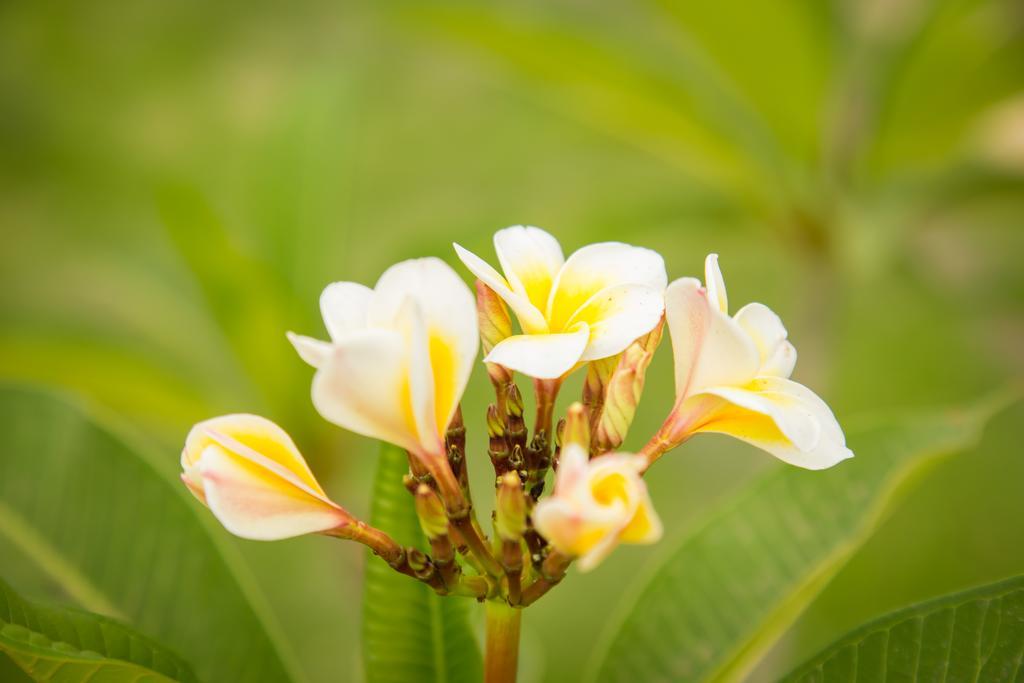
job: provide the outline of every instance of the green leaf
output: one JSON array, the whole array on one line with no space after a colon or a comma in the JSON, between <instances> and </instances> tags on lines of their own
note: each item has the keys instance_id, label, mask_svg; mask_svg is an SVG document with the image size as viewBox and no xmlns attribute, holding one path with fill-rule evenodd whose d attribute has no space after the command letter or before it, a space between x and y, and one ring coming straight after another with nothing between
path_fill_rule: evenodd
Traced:
<instances>
[{"instance_id":1,"label":"green leaf","mask_svg":"<svg viewBox=\"0 0 1024 683\"><path fill-rule=\"evenodd\" d=\"M238 557L220 540L225 534L177 480L167 475L156 459L177 457L174 453L155 454L127 442L76 405L48 393L0 385L0 428L5 436L5 449L0 461L0 531L84 609L126 620L189 658L202 681L294 681L294 668L281 651L280 638Z\"/></svg>"},{"instance_id":2,"label":"green leaf","mask_svg":"<svg viewBox=\"0 0 1024 683\"><path fill-rule=\"evenodd\" d=\"M370 556L367 562L365 577L363 640L364 661L367 683L378 683L416 681L421 682L474 683L482 679L482 665L478 645L469 626L468 609L471 604L466 598L437 596L429 587L393 570L377 558ZM371 523L390 534L403 545L421 545L421 533L411 497L402 485L402 477L409 471L405 451L385 444L382 449L379 467L374 486Z\"/></svg>"},{"instance_id":3,"label":"green leaf","mask_svg":"<svg viewBox=\"0 0 1024 683\"><path fill-rule=\"evenodd\" d=\"M630 594L623 596L618 619L611 619L604 646L594 649L604 654L590 678L605 681L665 680L728 681L743 679L806 606L871 534L903 485L940 456L965 448L976 440L995 406L994 402L970 411L934 414L901 421L891 421L851 436L851 445L857 457L823 473L782 466L770 470L713 513L669 551L646 577L638 577Z\"/></svg>"},{"instance_id":4,"label":"green leaf","mask_svg":"<svg viewBox=\"0 0 1024 683\"><path fill-rule=\"evenodd\" d=\"M189 665L168 649L115 620L75 609L35 605L21 598L4 581L0 580L0 649L36 680L69 683L100 680L110 683L135 681L179 681L189 683L197 680Z\"/></svg>"},{"instance_id":5,"label":"green leaf","mask_svg":"<svg viewBox=\"0 0 1024 683\"><path fill-rule=\"evenodd\" d=\"M866 680L874 682L932 680L1006 682L1019 680L1024 649L1024 575L917 604L868 623L842 638L784 679L789 682L828 683L832 681Z\"/></svg>"}]
</instances>

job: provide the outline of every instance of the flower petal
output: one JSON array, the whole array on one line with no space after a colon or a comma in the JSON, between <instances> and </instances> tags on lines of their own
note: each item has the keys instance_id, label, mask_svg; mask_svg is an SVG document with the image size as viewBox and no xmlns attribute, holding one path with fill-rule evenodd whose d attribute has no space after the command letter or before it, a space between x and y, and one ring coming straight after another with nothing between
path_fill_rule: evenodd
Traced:
<instances>
[{"instance_id":1,"label":"flower petal","mask_svg":"<svg viewBox=\"0 0 1024 683\"><path fill-rule=\"evenodd\" d=\"M589 328L585 323L578 323L570 332L555 334L538 334L516 335L509 337L497 344L485 358L485 362L494 363L538 379L555 379L569 373L578 363L590 337Z\"/></svg>"},{"instance_id":2,"label":"flower petal","mask_svg":"<svg viewBox=\"0 0 1024 683\"><path fill-rule=\"evenodd\" d=\"M289 331L286 336L298 353L301 359L314 368L318 368L324 363L331 353L333 347L331 343L319 340L303 335L299 335Z\"/></svg>"},{"instance_id":3,"label":"flower petal","mask_svg":"<svg viewBox=\"0 0 1024 683\"><path fill-rule=\"evenodd\" d=\"M525 333L544 333L548 332L548 326L543 314L523 295L513 291L510 284L491 266L474 254L457 244L452 244L459 258L474 275L486 284L504 300L516 315Z\"/></svg>"},{"instance_id":4,"label":"flower petal","mask_svg":"<svg viewBox=\"0 0 1024 683\"><path fill-rule=\"evenodd\" d=\"M750 381L756 374L760 364L757 348L751 338L737 323L711 304L708 293L695 278L682 278L670 284L665 293L666 320L670 331L675 365L676 397L690 396L709 386L742 385Z\"/></svg>"},{"instance_id":5,"label":"flower petal","mask_svg":"<svg viewBox=\"0 0 1024 683\"><path fill-rule=\"evenodd\" d=\"M787 463L809 469L825 469L854 455L845 445L845 437L832 412L822 400L808 388L790 380L778 377L759 377L748 386L750 393L757 393L760 401L746 400L744 405L725 400L709 413L704 424L695 430L729 434L763 449ZM818 437L810 448L803 449L790 438L802 423L812 419L817 425ZM805 440L806 432L797 440Z\"/></svg>"},{"instance_id":6,"label":"flower petal","mask_svg":"<svg viewBox=\"0 0 1024 683\"><path fill-rule=\"evenodd\" d=\"M728 314L728 303L727 292L723 277L719 266L717 254L712 253L707 256L705 262L705 283L710 301L724 314Z\"/></svg>"},{"instance_id":7,"label":"flower petal","mask_svg":"<svg viewBox=\"0 0 1024 683\"><path fill-rule=\"evenodd\" d=\"M272 462L291 473L318 495L324 494L298 449L289 435L275 423L261 416L249 414L231 414L212 418L197 424L189 431L182 454L181 465L186 472L198 463L201 454L213 443L225 444L225 438L237 443L235 450L247 449Z\"/></svg>"},{"instance_id":8,"label":"flower petal","mask_svg":"<svg viewBox=\"0 0 1024 683\"><path fill-rule=\"evenodd\" d=\"M590 298L570 319L569 327L579 322L586 322L590 329L590 339L580 360L587 361L601 359L620 353L634 341L652 330L661 318L664 310L664 290L635 284L624 284L603 289Z\"/></svg>"},{"instance_id":9,"label":"flower petal","mask_svg":"<svg viewBox=\"0 0 1024 683\"><path fill-rule=\"evenodd\" d=\"M759 303L751 303L742 307L733 318L750 337L758 348L762 368L775 355L781 345L786 341L788 334L779 316L766 306Z\"/></svg>"},{"instance_id":10,"label":"flower petal","mask_svg":"<svg viewBox=\"0 0 1024 683\"><path fill-rule=\"evenodd\" d=\"M780 433L800 451L811 451L818 443L821 436L821 426L817 416L800 400L787 393L760 390L761 383L755 383L747 387L713 387L705 389L702 393L717 396L736 406L768 417L774 422Z\"/></svg>"},{"instance_id":11,"label":"flower petal","mask_svg":"<svg viewBox=\"0 0 1024 683\"><path fill-rule=\"evenodd\" d=\"M664 290L667 282L664 261L658 253L651 250L616 242L591 244L578 250L569 257L558 274L547 304L546 317L551 330L564 330L573 316L594 294L606 288L624 284L644 285L656 290Z\"/></svg>"},{"instance_id":12,"label":"flower petal","mask_svg":"<svg viewBox=\"0 0 1024 683\"><path fill-rule=\"evenodd\" d=\"M389 442L411 451L420 451L421 445L416 418L413 413L407 340L398 331L382 330L367 330L350 336L336 344L331 355L313 378L312 395L314 406L325 419L348 430L373 438Z\"/></svg>"},{"instance_id":13,"label":"flower petal","mask_svg":"<svg viewBox=\"0 0 1024 683\"><path fill-rule=\"evenodd\" d=\"M335 282L327 286L323 291L320 298L320 309L326 327L332 340L337 340L350 333L364 329L367 325L367 314L373 290L361 284L350 282Z\"/></svg>"},{"instance_id":14,"label":"flower petal","mask_svg":"<svg viewBox=\"0 0 1024 683\"><path fill-rule=\"evenodd\" d=\"M763 363L759 373L762 376L773 376L785 378L789 378L793 372L798 356L795 347L788 341L784 341L778 345L774 353Z\"/></svg>"},{"instance_id":15,"label":"flower petal","mask_svg":"<svg viewBox=\"0 0 1024 683\"><path fill-rule=\"evenodd\" d=\"M558 241L551 235L542 229L530 226L514 226L498 231L494 236L494 246L500 264L513 291L527 298L534 307L542 311L546 306L553 282L564 262L564 257Z\"/></svg>"},{"instance_id":16,"label":"flower petal","mask_svg":"<svg viewBox=\"0 0 1024 683\"><path fill-rule=\"evenodd\" d=\"M199 466L207 504L213 513L228 531L244 538L256 540L275 540L332 529L352 520L341 507L320 498L284 479L260 464L213 443L203 451Z\"/></svg>"}]
</instances>

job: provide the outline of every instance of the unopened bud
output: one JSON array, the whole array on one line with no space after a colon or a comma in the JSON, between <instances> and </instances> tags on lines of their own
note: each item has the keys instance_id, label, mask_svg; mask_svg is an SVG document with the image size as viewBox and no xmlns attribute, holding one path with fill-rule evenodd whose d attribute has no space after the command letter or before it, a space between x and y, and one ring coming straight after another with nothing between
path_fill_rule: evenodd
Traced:
<instances>
[{"instance_id":1,"label":"unopened bud","mask_svg":"<svg viewBox=\"0 0 1024 683\"><path fill-rule=\"evenodd\" d=\"M488 405L486 419L489 439L503 438L505 434L505 425L497 406L494 404Z\"/></svg>"},{"instance_id":2,"label":"unopened bud","mask_svg":"<svg viewBox=\"0 0 1024 683\"><path fill-rule=\"evenodd\" d=\"M517 444L513 448L509 460L510 466L517 470L523 467L525 463L524 453L522 447Z\"/></svg>"},{"instance_id":3,"label":"unopened bud","mask_svg":"<svg viewBox=\"0 0 1024 683\"><path fill-rule=\"evenodd\" d=\"M507 389L506 398L506 410L511 417L520 418L523 416L524 408L523 398L521 392L516 384L510 384Z\"/></svg>"},{"instance_id":4,"label":"unopened bud","mask_svg":"<svg viewBox=\"0 0 1024 683\"><path fill-rule=\"evenodd\" d=\"M429 561L426 555L418 549L409 547L406 552L407 554L407 562L410 568L417 574L424 571L429 566Z\"/></svg>"},{"instance_id":5,"label":"unopened bud","mask_svg":"<svg viewBox=\"0 0 1024 683\"><path fill-rule=\"evenodd\" d=\"M635 341L621 354L617 366L606 384L603 408L595 428L594 443L596 453L601 453L618 448L624 441L634 417L644 388L646 371L653 357L654 352L662 338L663 320L651 332Z\"/></svg>"},{"instance_id":6,"label":"unopened bud","mask_svg":"<svg viewBox=\"0 0 1024 683\"><path fill-rule=\"evenodd\" d=\"M421 528L426 537L431 540L448 534L448 520L443 503L437 495L428 485L421 484L416 491L415 498L415 505Z\"/></svg>"},{"instance_id":7,"label":"unopened bud","mask_svg":"<svg viewBox=\"0 0 1024 683\"><path fill-rule=\"evenodd\" d=\"M482 281L476 280L476 299L481 342L482 348L485 355L497 344L512 335L512 325L509 313L505 304L499 296Z\"/></svg>"},{"instance_id":8,"label":"unopened bud","mask_svg":"<svg viewBox=\"0 0 1024 683\"><path fill-rule=\"evenodd\" d=\"M575 402L568 407L563 433L561 438L563 444L567 444L574 443L580 445L585 451L589 453L590 447L590 429L588 416L582 404L578 402Z\"/></svg>"},{"instance_id":9,"label":"unopened bud","mask_svg":"<svg viewBox=\"0 0 1024 683\"><path fill-rule=\"evenodd\" d=\"M511 541L519 540L526 529L526 501L519 475L513 472L508 472L500 478L496 499L496 514L495 523L497 534L502 540Z\"/></svg>"}]
</instances>

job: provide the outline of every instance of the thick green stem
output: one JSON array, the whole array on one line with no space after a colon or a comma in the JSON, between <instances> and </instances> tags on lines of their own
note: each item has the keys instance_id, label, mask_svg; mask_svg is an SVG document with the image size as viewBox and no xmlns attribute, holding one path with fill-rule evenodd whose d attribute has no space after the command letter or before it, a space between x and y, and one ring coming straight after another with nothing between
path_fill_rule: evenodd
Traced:
<instances>
[{"instance_id":1,"label":"thick green stem","mask_svg":"<svg viewBox=\"0 0 1024 683\"><path fill-rule=\"evenodd\" d=\"M521 616L522 610L513 608L503 602L491 600L486 603L486 643L484 683L515 683L517 671Z\"/></svg>"}]
</instances>

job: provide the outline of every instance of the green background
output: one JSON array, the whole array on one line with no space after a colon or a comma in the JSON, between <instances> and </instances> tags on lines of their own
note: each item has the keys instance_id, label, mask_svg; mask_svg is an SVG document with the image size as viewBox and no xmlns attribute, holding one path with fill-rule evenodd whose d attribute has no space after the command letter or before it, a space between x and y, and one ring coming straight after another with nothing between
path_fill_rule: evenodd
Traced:
<instances>
[{"instance_id":1,"label":"green background","mask_svg":"<svg viewBox=\"0 0 1024 683\"><path fill-rule=\"evenodd\" d=\"M748 2L241 3L13 2L0 3L0 378L61 388L113 410L161 451L172 474L188 427L213 414L246 411L271 416L293 434L330 495L356 513L367 515L377 445L322 422L309 403L310 372L284 339L285 329L322 337L316 296L330 280L372 281L395 261L431 253L457 265L449 243L457 241L493 262L490 234L507 224L530 223L554 232L567 253L589 242L620 239L663 253L671 278L700 274L705 253L718 251L734 306L760 300L781 314L801 355L794 377L818 390L845 424L896 411L959 403L1021 380L1024 361L1024 12L1014 0L900 0ZM930 470L864 550L841 572L754 676L768 681L869 617L919 599L1024 571L1022 407L997 418L979 447ZM312 682L359 677L358 636L363 555L356 546L316 537L269 544L237 541ZM624 547L591 575L575 575L525 615L523 674L531 680L573 681L584 668L594 639L632 576L659 550ZM723 437L705 436L663 459L648 480L669 539L770 462L769 456ZM658 353L628 446L637 447L660 422L672 399L668 345ZM27 597L62 599L56 584L0 536L0 573ZM478 491L488 480L481 428L489 387L480 367L464 399Z\"/></svg>"}]
</instances>

